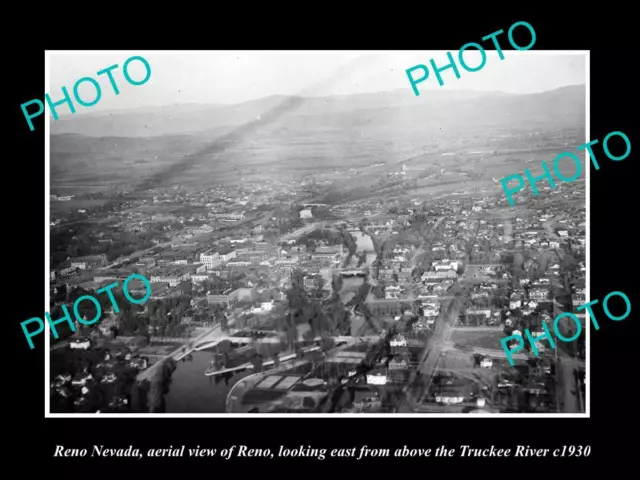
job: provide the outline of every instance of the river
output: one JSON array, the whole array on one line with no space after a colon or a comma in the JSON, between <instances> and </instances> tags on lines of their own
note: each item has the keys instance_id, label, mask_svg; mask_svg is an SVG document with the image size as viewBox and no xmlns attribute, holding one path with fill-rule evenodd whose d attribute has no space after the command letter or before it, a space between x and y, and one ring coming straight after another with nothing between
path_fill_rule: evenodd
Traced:
<instances>
[{"instance_id":1,"label":"river","mask_svg":"<svg viewBox=\"0 0 640 480\"><path fill-rule=\"evenodd\" d=\"M193 352L191 361L179 362L173 374L169 393L165 396L167 413L225 413L226 396L231 387L241 379L251 374L251 370L236 374L228 382L227 386L222 378L216 385L214 377L208 377L204 375L213 357L212 352Z\"/></svg>"},{"instance_id":2,"label":"river","mask_svg":"<svg viewBox=\"0 0 640 480\"><path fill-rule=\"evenodd\" d=\"M225 413L226 396L231 387L241 379L251 374L251 371L242 372L229 379L227 386L223 379L216 383L213 377L208 377L204 375L213 357L211 352L193 352L191 361L179 362L172 376L172 381L169 392L166 396L166 413ZM371 265L376 257L371 237L360 232L351 232L357 243L357 254L366 253L366 261L360 268ZM340 293L344 303L350 300L364 280L362 277L354 276L343 278L343 287Z\"/></svg>"},{"instance_id":3,"label":"river","mask_svg":"<svg viewBox=\"0 0 640 480\"><path fill-rule=\"evenodd\" d=\"M365 263L358 268L370 267L376 258L376 255L371 237L359 231L351 231L350 234L356 239L357 247L356 254L351 260L349 268L356 268L359 256L364 253L366 257ZM343 304L348 303L353 297L360 286L364 283L364 278L360 276L352 276L350 277L343 277L343 285L340 294Z\"/></svg>"}]
</instances>

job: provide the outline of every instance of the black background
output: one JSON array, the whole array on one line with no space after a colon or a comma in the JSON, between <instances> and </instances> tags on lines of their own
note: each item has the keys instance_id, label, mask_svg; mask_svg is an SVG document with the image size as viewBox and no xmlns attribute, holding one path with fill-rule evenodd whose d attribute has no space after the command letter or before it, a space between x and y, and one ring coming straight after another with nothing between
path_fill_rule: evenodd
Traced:
<instances>
[{"instance_id":1,"label":"black background","mask_svg":"<svg viewBox=\"0 0 640 480\"><path fill-rule=\"evenodd\" d=\"M149 13L120 12L108 20L101 13L87 13L82 21L60 11L39 28L30 21L30 31L43 33L15 37L21 47L8 55L9 98L3 101L3 115L9 126L7 140L15 145L5 162L5 258L10 264L4 271L5 372L2 391L6 405L2 431L8 443L3 456L21 465L23 474L43 470L55 478L63 476L107 475L129 478L161 472L160 478L173 476L256 475L274 476L291 471L303 476L327 466L334 475L347 476L346 466L360 476L366 470L378 475L425 476L430 474L487 476L558 475L586 472L597 463L606 472L620 473L635 451L636 437L631 425L637 420L634 390L637 376L631 356L635 348L634 321L638 300L631 282L638 238L633 231L639 218L632 169L636 154L637 99L633 14L618 8L599 6L597 13L546 11L512 13L494 8L477 15L458 4L457 13L436 12L426 4L400 4L396 12L369 17L367 11L379 10L370 3L358 16L332 9L328 19L319 17L319 5L308 4L310 13L289 9L280 15L280 26L253 10L250 16L264 19L258 24L246 21L247 13L202 12L203 21L198 25L191 10L182 20L172 11L171 20L153 20ZM506 32L515 21L529 21L538 36L532 50L590 50L590 139L603 139L610 131L621 130L631 139L633 153L622 162L608 161L598 144L594 150L602 168L591 171L590 201L591 299L600 299L613 290L625 291L633 306L630 317L616 323L599 314L600 331L591 330L591 419L501 418L337 418L102 418L44 419L44 346L41 334L30 351L19 322L44 315L47 274L44 267L46 227L44 177L44 114L33 121L37 130L30 132L19 105L36 97L44 101L44 50L127 49L456 49L502 28L501 45L508 51ZM221 449L237 443L259 448L303 445L331 449L366 445L377 448L458 446L513 448L519 444L551 449L567 445L592 445L590 458L451 458L325 459L223 460L219 458L110 459L102 458L53 458L55 446L90 449L95 444L113 448L165 448L182 445ZM529 43L525 28L520 44Z\"/></svg>"}]
</instances>

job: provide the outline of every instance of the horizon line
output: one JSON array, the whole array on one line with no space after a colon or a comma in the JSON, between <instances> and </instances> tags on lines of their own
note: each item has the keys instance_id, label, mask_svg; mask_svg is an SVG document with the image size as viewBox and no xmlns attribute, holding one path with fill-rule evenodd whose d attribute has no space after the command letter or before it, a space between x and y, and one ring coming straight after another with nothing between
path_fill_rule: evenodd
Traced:
<instances>
[{"instance_id":1,"label":"horizon line","mask_svg":"<svg viewBox=\"0 0 640 480\"><path fill-rule=\"evenodd\" d=\"M409 88L396 88L398 89L339 95L314 95L280 94L278 93L246 100L241 102L229 103L195 103L191 102L181 103L174 103L162 105L151 105L108 110L101 110L93 112L84 112L77 114L66 113L59 116L60 120L89 116L98 117L113 114L134 113L141 110L162 109L162 108L194 106L203 108L212 107L228 107L241 105L275 97L311 99L326 98L338 98L355 97L369 95L398 93L405 91L411 92ZM420 96L432 93L476 93L483 94L487 96L494 95L516 96L521 95L538 95L547 93L562 89L576 87L581 87L586 88L586 83L564 85L540 92L526 93L516 93L506 92L502 90L476 90L472 89L446 90L429 89L422 92Z\"/></svg>"}]
</instances>

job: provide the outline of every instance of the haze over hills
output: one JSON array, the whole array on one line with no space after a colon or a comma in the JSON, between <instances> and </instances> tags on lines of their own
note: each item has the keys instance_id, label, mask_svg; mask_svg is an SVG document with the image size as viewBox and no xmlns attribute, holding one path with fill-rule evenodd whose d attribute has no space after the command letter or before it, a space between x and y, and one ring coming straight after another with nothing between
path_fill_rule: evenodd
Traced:
<instances>
[{"instance_id":1,"label":"haze over hills","mask_svg":"<svg viewBox=\"0 0 640 480\"><path fill-rule=\"evenodd\" d=\"M248 123L264 113L293 98L301 100L297 105L295 112L290 112L289 117L300 115L309 116L343 115L349 113L362 114L361 110L368 110L374 116L377 109L383 117L389 110L406 107L427 113L436 108L462 108L463 104L471 102L467 108L473 108L473 102L501 98L505 100L518 96L501 92L449 91L426 91L416 98L411 91L404 89L387 92L371 93L343 96L323 97L295 97L276 95L231 105L201 105L187 104L93 113L89 109L85 112L62 116L58 121L51 121L51 134L73 133L89 136L154 136L190 133L223 127L232 127Z\"/></svg>"},{"instance_id":2,"label":"haze over hills","mask_svg":"<svg viewBox=\"0 0 640 480\"><path fill-rule=\"evenodd\" d=\"M568 131L578 139L585 127L585 85L577 85L537 94L514 95L495 92L428 91L416 98L405 90L338 97L301 97L272 96L235 105L181 105L97 114L74 115L51 123L51 178L53 186L105 183L132 186L135 191L168 182L190 182L227 181L234 176L320 171L324 169L363 168L377 163L392 164L418 157L420 162L434 162L429 156L463 149L500 151L547 148L565 144L560 138ZM541 132L545 135L528 137Z\"/></svg>"}]
</instances>

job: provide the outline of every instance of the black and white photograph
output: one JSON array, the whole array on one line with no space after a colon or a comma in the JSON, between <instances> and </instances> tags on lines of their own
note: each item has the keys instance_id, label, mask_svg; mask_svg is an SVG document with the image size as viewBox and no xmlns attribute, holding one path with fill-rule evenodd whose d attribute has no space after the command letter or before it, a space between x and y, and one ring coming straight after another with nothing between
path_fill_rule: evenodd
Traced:
<instances>
[{"instance_id":1,"label":"black and white photograph","mask_svg":"<svg viewBox=\"0 0 640 480\"><path fill-rule=\"evenodd\" d=\"M552 50L487 51L485 67L477 71L441 69L441 86L429 60L442 67L449 63L446 51L157 51L46 51L45 121L47 219L45 266L50 275L47 300L49 318L22 327L28 342L42 335L45 347L45 417L317 416L369 417L589 417L589 336L596 335L583 306L589 301L589 180L591 163L583 145L589 143L589 52ZM431 74L413 88L411 80L423 76L417 65L428 66ZM563 152L573 152L581 162L553 161ZM466 51L465 60L475 66L481 61L478 51Z\"/></svg>"}]
</instances>

